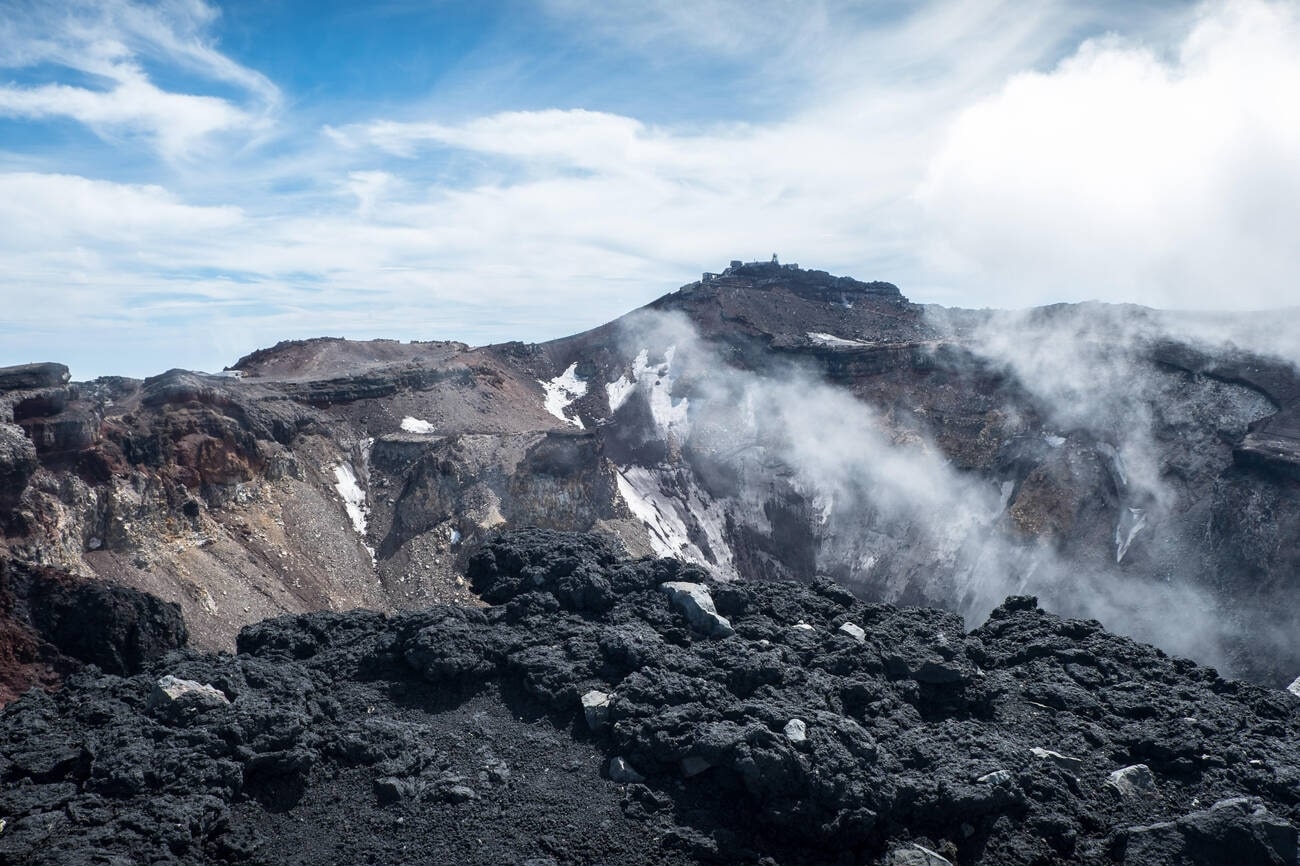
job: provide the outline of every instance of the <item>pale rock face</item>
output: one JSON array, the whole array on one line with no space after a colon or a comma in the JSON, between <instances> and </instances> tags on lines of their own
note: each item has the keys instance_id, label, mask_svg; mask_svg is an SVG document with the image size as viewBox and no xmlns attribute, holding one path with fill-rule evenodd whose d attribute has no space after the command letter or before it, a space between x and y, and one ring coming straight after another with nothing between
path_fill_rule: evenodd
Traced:
<instances>
[{"instance_id":1,"label":"pale rock face","mask_svg":"<svg viewBox=\"0 0 1300 866\"><path fill-rule=\"evenodd\" d=\"M231 704L229 700L223 692L210 685L169 675L165 676L158 680L146 703L147 709L168 712L182 711L188 713L199 713Z\"/></svg>"},{"instance_id":2,"label":"pale rock face","mask_svg":"<svg viewBox=\"0 0 1300 866\"><path fill-rule=\"evenodd\" d=\"M1081 759L1065 755L1055 751L1039 747L1031 747L1030 752L1036 759L1049 761L1071 772L1076 772L1082 768L1083 763Z\"/></svg>"},{"instance_id":3,"label":"pale rock face","mask_svg":"<svg viewBox=\"0 0 1300 866\"><path fill-rule=\"evenodd\" d=\"M865 631L859 626L850 622L846 622L840 626L839 631L844 633L852 637L859 642L865 642Z\"/></svg>"},{"instance_id":4,"label":"pale rock face","mask_svg":"<svg viewBox=\"0 0 1300 866\"><path fill-rule=\"evenodd\" d=\"M1012 779L1012 774L1008 771L1004 769L999 769L983 775L975 780L980 783L996 786L1008 782Z\"/></svg>"}]
</instances>

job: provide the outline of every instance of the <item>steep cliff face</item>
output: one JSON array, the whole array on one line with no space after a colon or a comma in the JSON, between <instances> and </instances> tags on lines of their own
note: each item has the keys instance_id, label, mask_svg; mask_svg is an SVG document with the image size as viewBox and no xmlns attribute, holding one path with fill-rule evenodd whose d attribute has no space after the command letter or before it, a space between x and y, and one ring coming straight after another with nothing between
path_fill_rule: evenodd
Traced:
<instances>
[{"instance_id":1,"label":"steep cliff face","mask_svg":"<svg viewBox=\"0 0 1300 866\"><path fill-rule=\"evenodd\" d=\"M1048 609L1086 616L1242 675L1283 684L1300 672L1297 621L1286 603L1300 572L1300 453L1294 419L1300 416L1300 381L1292 362L1194 336L1154 310L1093 305L1055 307L1017 315L917 307L890 286L773 264L742 264L688 286L613 324L547 344L471 348L455 343L296 341L255 352L218 377L176 370L148 379L70 383L58 364L0 370L0 510L7 558L148 592L181 606L195 646L228 649L240 627L276 614L362 607L391 611L436 602L477 603L462 577L467 554L493 530L529 525L605 533L634 554L656 553L699 564L718 579L832 578L867 600L936 604L979 622L1005 595L1032 591Z\"/></svg>"}]
</instances>

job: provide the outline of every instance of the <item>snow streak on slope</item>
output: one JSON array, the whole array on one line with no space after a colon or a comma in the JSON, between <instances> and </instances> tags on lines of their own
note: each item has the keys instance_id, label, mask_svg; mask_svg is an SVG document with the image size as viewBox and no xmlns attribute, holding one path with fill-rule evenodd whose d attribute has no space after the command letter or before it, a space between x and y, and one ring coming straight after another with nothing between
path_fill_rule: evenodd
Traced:
<instances>
[{"instance_id":1,"label":"snow streak on slope","mask_svg":"<svg viewBox=\"0 0 1300 866\"><path fill-rule=\"evenodd\" d=\"M646 527L653 550L659 556L680 558L690 545L689 537L686 527L677 515L675 506L660 495L651 473L642 467L631 467L616 471L618 491L631 512ZM640 483L634 484L629 475Z\"/></svg>"},{"instance_id":2,"label":"snow streak on slope","mask_svg":"<svg viewBox=\"0 0 1300 866\"><path fill-rule=\"evenodd\" d=\"M622 376L617 380L606 384L606 390L610 413L616 412L636 390L637 378L635 372L630 376L626 375ZM634 370L648 369L647 364L648 350L642 349L638 354L634 362Z\"/></svg>"},{"instance_id":3,"label":"snow streak on slope","mask_svg":"<svg viewBox=\"0 0 1300 866\"><path fill-rule=\"evenodd\" d=\"M693 484L676 483L675 488L678 496L684 497L684 501L665 493L660 482L660 472L637 465L616 470L616 481L620 495L634 516L646 527L652 548L658 556L669 556L697 563L711 569L718 578L730 578L736 576L725 531L726 511L723 503L714 500Z\"/></svg>"},{"instance_id":4,"label":"snow streak on slope","mask_svg":"<svg viewBox=\"0 0 1300 866\"><path fill-rule=\"evenodd\" d=\"M830 347L860 347L872 345L864 341L843 338L831 334L819 332L809 332L805 335L814 343Z\"/></svg>"},{"instance_id":5,"label":"snow streak on slope","mask_svg":"<svg viewBox=\"0 0 1300 866\"><path fill-rule=\"evenodd\" d=\"M346 512L355 530L360 537L373 562L375 558L375 551L366 541L368 526L369 509L365 491L361 488L355 471L352 465L345 461L334 466L335 489L343 501ZM368 454L371 440L363 440L363 452Z\"/></svg>"},{"instance_id":6,"label":"snow streak on slope","mask_svg":"<svg viewBox=\"0 0 1300 866\"><path fill-rule=\"evenodd\" d=\"M548 412L561 420L581 428L585 427L580 418L566 416L565 410L569 405L587 393L587 383L576 376L576 363L570 365L562 374L549 381L539 381L545 392L545 407Z\"/></svg>"}]
</instances>

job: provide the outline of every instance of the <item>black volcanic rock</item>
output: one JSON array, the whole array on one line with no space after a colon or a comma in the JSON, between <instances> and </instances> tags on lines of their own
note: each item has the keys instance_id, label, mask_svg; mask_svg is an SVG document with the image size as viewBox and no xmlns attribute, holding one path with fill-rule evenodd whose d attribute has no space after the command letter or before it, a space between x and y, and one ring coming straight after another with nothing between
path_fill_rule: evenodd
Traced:
<instances>
[{"instance_id":1,"label":"black volcanic rock","mask_svg":"<svg viewBox=\"0 0 1300 866\"><path fill-rule=\"evenodd\" d=\"M186 645L187 631L178 607L136 590L78 577L52 568L9 562L0 562L0 700L8 701L30 685L53 686L59 677L90 664L111 674L126 675L138 673L145 664Z\"/></svg>"},{"instance_id":2,"label":"black volcanic rock","mask_svg":"<svg viewBox=\"0 0 1300 866\"><path fill-rule=\"evenodd\" d=\"M165 603L146 593L94 580L79 579L48 570L40 571L12 566L6 580L18 595L23 597L37 631L64 654L86 664L92 664L111 674L128 675L136 673L147 663L187 644L187 633L177 605Z\"/></svg>"},{"instance_id":3,"label":"black volcanic rock","mask_svg":"<svg viewBox=\"0 0 1300 866\"><path fill-rule=\"evenodd\" d=\"M1012 598L970 634L951 613L862 603L832 584L714 584L698 569L670 560L625 561L600 537L527 530L497 537L472 558L472 580L494 605L483 610L444 606L387 617L367 612L282 617L243 630L237 656L172 655L136 677L77 675L55 696L33 692L0 713L0 814L7 816L0 861L38 864L78 862L294 863L357 862L557 863L934 863L925 850L958 864L1295 863L1300 801L1300 701L1288 693L1222 680L1214 671L1108 633L1097 623L1044 614L1032 598ZM697 633L659 587L668 580L703 584L735 631L724 638ZM165 712L149 697L166 674L211 697L181 715ZM593 690L610 696L606 728L590 732L581 697Z\"/></svg>"},{"instance_id":4,"label":"black volcanic rock","mask_svg":"<svg viewBox=\"0 0 1300 866\"><path fill-rule=\"evenodd\" d=\"M16 390L36 389L63 385L69 381L70 373L67 366L59 363L45 362L4 367L0 368L0 392Z\"/></svg>"}]
</instances>

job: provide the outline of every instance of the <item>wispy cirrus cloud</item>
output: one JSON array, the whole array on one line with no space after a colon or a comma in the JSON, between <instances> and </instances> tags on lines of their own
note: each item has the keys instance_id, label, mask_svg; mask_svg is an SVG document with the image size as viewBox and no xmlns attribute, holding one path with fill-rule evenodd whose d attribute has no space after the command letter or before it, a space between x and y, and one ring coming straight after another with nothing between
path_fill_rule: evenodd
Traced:
<instances>
[{"instance_id":1,"label":"wispy cirrus cloud","mask_svg":"<svg viewBox=\"0 0 1300 866\"><path fill-rule=\"evenodd\" d=\"M37 120L64 117L79 122L103 137L142 137L167 160L190 157L212 133L257 129L280 103L279 89L264 76L235 62L215 48L206 34L217 15L215 8L200 2L178 0L148 6L117 0L60 4L15 2L0 27L0 67L19 72L60 68L79 77L78 83L10 83L0 86L0 116ZM230 90L230 95L179 92L158 85L146 70L146 63L186 71L211 85Z\"/></svg>"}]
</instances>

